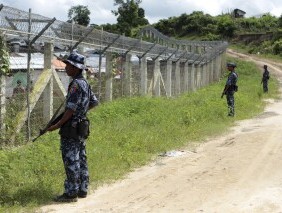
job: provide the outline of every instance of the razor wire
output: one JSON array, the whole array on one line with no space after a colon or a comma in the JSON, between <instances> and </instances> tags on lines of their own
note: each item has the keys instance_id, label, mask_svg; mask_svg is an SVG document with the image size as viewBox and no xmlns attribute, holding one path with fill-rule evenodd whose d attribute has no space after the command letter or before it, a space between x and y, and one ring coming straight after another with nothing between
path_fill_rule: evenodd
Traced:
<instances>
[{"instance_id":1,"label":"razor wire","mask_svg":"<svg viewBox=\"0 0 282 213\"><path fill-rule=\"evenodd\" d=\"M132 38L108 32L92 27L87 27L50 18L29 12L6 6L0 5L0 32L4 35L6 40L19 39L26 41L28 48L28 54L31 53L30 46L34 43L51 43L68 53L78 46L88 48L88 52L83 52L83 54L92 53L98 53L102 62L101 54L105 60L105 52L116 53L119 57L127 54L136 55L139 60L144 57L149 58L148 63L148 89L152 92L154 61L159 61L162 67L166 66L161 63L169 60L175 63L178 61L195 65L203 65L211 61L227 49L227 42L217 41L209 42L178 40L167 37L151 27L144 28L143 32L149 32L155 36L165 41L164 44L150 42L142 40L142 37L138 38ZM42 74L38 67L42 67L43 55L35 55L42 50L38 50L31 55L30 68L20 66L27 62L27 57L17 53L10 54L10 60L14 62L15 66L22 67L17 69L17 73L12 76L6 76L6 88L8 88L4 95L6 96L7 112L10 116L10 120L6 124L6 133L11 135L14 131L13 127L16 119L14 119L18 111L22 110L24 99L21 94L17 98L13 94L13 88L15 88L18 80L22 83L27 92L33 90L33 84L39 77ZM38 127L44 123L43 115L44 103L43 97L40 97L38 101L32 110L32 114L27 116L30 122L25 123L17 137L19 141L23 141L26 133L34 135ZM130 73L132 81L132 95L136 95L140 94L141 87L140 83L141 79L141 74L139 68L139 64L132 64L132 73ZM119 80L113 80L113 90L115 95L120 97L124 95L123 88L127 82L121 76ZM59 87L54 84L54 94L53 107L55 110L61 101L61 91ZM99 77L94 86L95 90L104 93L106 89L103 83L107 80L106 76ZM166 96L165 82L167 77L163 67L160 72L162 82L161 82L160 94ZM64 85L68 85L68 79L65 72L57 72L60 79ZM173 80L171 86L171 95L177 95L175 91L176 84ZM194 48L178 48L184 46L200 47L204 51L198 52ZM181 65L180 78L183 82L184 76L183 65ZM123 76L123 62L119 64ZM34 128L27 131L24 130L30 125ZM175 74L173 70L171 78L175 78ZM99 71L101 71L101 64L99 64ZM179 88L184 92L185 88ZM118 58L123 61L124 57ZM175 44L171 46L167 44ZM26 78L22 76L29 76ZM21 101L15 101L17 99Z\"/></svg>"},{"instance_id":2,"label":"razor wire","mask_svg":"<svg viewBox=\"0 0 282 213\"><path fill-rule=\"evenodd\" d=\"M98 52L109 46L108 51L124 54L128 49L132 54L141 55L148 50L147 57L154 57L159 56L164 59L173 54L172 59L177 61L181 55L184 61L185 60L189 59L192 54L200 54L191 50L189 55L182 56L187 51L180 48L168 47L164 53L164 45L143 41L140 39L126 37L122 35L115 34L91 27L86 27L76 24L55 20L44 32L37 40L39 42L53 41L55 45L60 46L64 49L69 50L80 40L80 46L89 47ZM46 26L52 19L36 14L27 12L14 8L2 5L2 8L0 12L0 30L11 38L20 36L22 39L27 40L30 36L30 40L34 39ZM186 45L204 47L205 50L201 53L198 62L208 61L215 56L213 54L218 54L226 50L227 46L227 43L222 41L196 41L178 40L167 37L152 27L144 27L141 32L149 31L159 38L165 40L165 43L172 43L181 46ZM31 20L31 26L29 26L29 17ZM178 52L175 54L175 49Z\"/></svg>"}]
</instances>

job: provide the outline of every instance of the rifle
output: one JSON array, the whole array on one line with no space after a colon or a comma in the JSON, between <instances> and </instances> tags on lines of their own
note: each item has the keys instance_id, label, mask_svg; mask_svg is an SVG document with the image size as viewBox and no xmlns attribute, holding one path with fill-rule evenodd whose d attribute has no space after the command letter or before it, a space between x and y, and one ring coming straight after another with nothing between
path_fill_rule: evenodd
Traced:
<instances>
[{"instance_id":1,"label":"rifle","mask_svg":"<svg viewBox=\"0 0 282 213\"><path fill-rule=\"evenodd\" d=\"M65 103L65 100L59 107L54 114L50 120L44 128L39 130L39 135L35 137L32 141L33 142L34 142L41 136L46 133L48 128L53 125L55 124L63 117L64 113L63 111L59 116L58 114L60 110Z\"/></svg>"},{"instance_id":2,"label":"rifle","mask_svg":"<svg viewBox=\"0 0 282 213\"><path fill-rule=\"evenodd\" d=\"M226 85L222 93L221 98L223 98L223 97L226 93L227 89L231 86L227 85Z\"/></svg>"}]
</instances>

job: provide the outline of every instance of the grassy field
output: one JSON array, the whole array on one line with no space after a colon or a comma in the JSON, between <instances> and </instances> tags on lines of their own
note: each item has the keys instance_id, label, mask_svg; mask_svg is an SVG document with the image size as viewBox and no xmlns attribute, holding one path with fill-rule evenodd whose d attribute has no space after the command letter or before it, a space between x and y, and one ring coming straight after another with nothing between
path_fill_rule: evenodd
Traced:
<instances>
[{"instance_id":1,"label":"grassy field","mask_svg":"<svg viewBox=\"0 0 282 213\"><path fill-rule=\"evenodd\" d=\"M263 59L269 59L274 62L281 62L282 56L282 55L278 55L268 54L258 53L260 54L256 54L256 57ZM246 45L242 44L230 44L229 47L234 50L236 50L242 53L246 54L250 54L250 47Z\"/></svg>"},{"instance_id":2,"label":"grassy field","mask_svg":"<svg viewBox=\"0 0 282 213\"><path fill-rule=\"evenodd\" d=\"M129 172L151 161L160 153L174 149L183 149L189 147L189 143L198 143L209 137L222 134L238 120L246 119L256 115L264 109L264 98L278 98L278 82L271 77L268 94L262 94L261 74L254 64L231 59L238 64L237 72L239 76L238 84L239 90L235 95L236 114L234 118L227 117L226 98L220 99L228 71L222 80L192 93L184 94L177 98L157 98L139 97L128 99L122 99L102 104L88 114L91 121L91 132L87 147L91 186L91 191L95 191L97 187L103 184L112 182L123 177ZM56 131L46 134L33 143L20 147L0 150L0 191L0 212L33 212L38 206L50 203L54 196L63 192L63 183L65 176L59 148L59 137Z\"/></svg>"}]
</instances>

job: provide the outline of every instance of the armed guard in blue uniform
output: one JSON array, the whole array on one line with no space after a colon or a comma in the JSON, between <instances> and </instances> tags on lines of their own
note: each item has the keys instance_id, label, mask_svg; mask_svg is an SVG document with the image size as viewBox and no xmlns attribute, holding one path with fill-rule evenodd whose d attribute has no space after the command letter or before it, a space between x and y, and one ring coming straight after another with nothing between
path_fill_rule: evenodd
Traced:
<instances>
[{"instance_id":1,"label":"armed guard in blue uniform","mask_svg":"<svg viewBox=\"0 0 282 213\"><path fill-rule=\"evenodd\" d=\"M83 198L87 196L87 193L89 181L89 177L87 164L86 147L86 139L89 134L89 121L86 116L88 110L98 105L97 99L92 91L90 86L82 75L82 72L85 68L84 63L85 57L73 51L65 61L66 65L66 72L68 76L72 77L72 80L69 85L66 100L65 110L61 119L55 124L48 128L48 131L52 131L60 128L59 133L61 137L61 145L62 159L65 167L66 177L64 184L64 193L54 199L57 202L76 202L78 197Z\"/></svg>"},{"instance_id":2,"label":"armed guard in blue uniform","mask_svg":"<svg viewBox=\"0 0 282 213\"><path fill-rule=\"evenodd\" d=\"M261 82L262 85L263 83L263 90L266 94L268 91L268 81L270 77L267 65L265 65L263 66L264 70Z\"/></svg>"},{"instance_id":3,"label":"armed guard in blue uniform","mask_svg":"<svg viewBox=\"0 0 282 213\"><path fill-rule=\"evenodd\" d=\"M230 71L226 82L225 87L222 93L221 97L222 99L225 94L226 96L228 108L228 116L232 116L232 118L235 114L235 106L234 93L238 91L237 80L238 80L238 76L236 72L235 71L236 64L234 63L227 63L227 70Z\"/></svg>"}]
</instances>

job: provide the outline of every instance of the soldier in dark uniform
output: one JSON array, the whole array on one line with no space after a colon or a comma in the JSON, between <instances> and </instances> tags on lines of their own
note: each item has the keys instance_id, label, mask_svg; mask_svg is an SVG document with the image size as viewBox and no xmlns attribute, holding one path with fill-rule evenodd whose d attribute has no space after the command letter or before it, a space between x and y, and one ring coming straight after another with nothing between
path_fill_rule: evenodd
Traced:
<instances>
[{"instance_id":1,"label":"soldier in dark uniform","mask_svg":"<svg viewBox=\"0 0 282 213\"><path fill-rule=\"evenodd\" d=\"M225 86L221 96L222 99L225 94L226 96L228 108L228 116L232 116L232 118L235 114L235 106L234 93L236 92L238 88L236 84L238 79L238 76L236 72L235 71L236 64L234 63L227 63L227 68L230 72L227 79Z\"/></svg>"},{"instance_id":2,"label":"soldier in dark uniform","mask_svg":"<svg viewBox=\"0 0 282 213\"><path fill-rule=\"evenodd\" d=\"M76 202L78 197L85 198L87 195L89 180L86 152L86 141L89 131L89 122L86 117L86 114L88 110L98 105L98 101L87 82L82 75L82 71L85 69L84 62L85 57L73 51L65 61L66 65L66 72L68 76L72 77L72 80L69 85L66 100L65 111L61 119L55 124L48 128L48 131L52 131L60 128L59 134L61 135L61 145L62 159L64 164L66 175L64 186L64 193L54 199L57 202Z\"/></svg>"},{"instance_id":3,"label":"soldier in dark uniform","mask_svg":"<svg viewBox=\"0 0 282 213\"><path fill-rule=\"evenodd\" d=\"M263 83L263 90L266 94L268 91L268 81L270 77L269 72L267 66L268 65L265 65L263 66L264 70L261 82L262 85Z\"/></svg>"}]
</instances>

